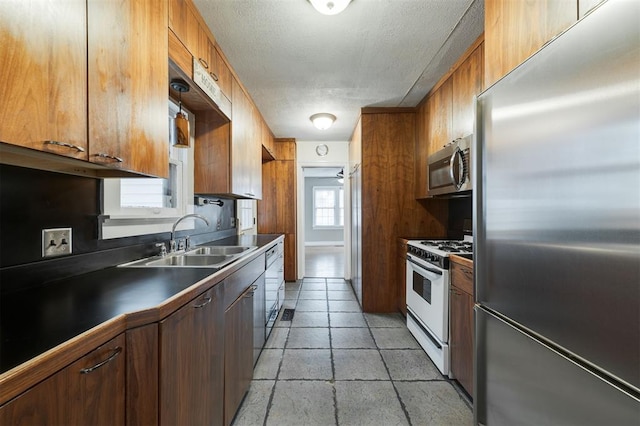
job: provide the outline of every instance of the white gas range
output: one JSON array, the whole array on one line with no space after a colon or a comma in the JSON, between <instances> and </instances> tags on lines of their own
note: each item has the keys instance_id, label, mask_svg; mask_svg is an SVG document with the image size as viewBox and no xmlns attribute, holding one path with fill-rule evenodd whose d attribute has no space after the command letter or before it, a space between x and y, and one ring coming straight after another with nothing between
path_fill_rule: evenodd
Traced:
<instances>
[{"instance_id":1,"label":"white gas range","mask_svg":"<svg viewBox=\"0 0 640 426\"><path fill-rule=\"evenodd\" d=\"M449 295L450 287L449 254L465 254L472 253L472 237L466 235L464 240L438 240L412 241L408 242L406 282L407 327L434 363L441 373L452 378L449 368L450 361L449 350Z\"/></svg>"}]
</instances>

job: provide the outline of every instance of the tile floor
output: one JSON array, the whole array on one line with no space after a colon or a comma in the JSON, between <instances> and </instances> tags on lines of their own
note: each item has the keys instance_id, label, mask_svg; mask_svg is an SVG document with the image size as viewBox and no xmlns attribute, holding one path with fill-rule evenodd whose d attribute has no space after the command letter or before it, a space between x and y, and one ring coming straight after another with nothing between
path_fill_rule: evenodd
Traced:
<instances>
[{"instance_id":1,"label":"tile floor","mask_svg":"<svg viewBox=\"0 0 640 426\"><path fill-rule=\"evenodd\" d=\"M286 283L285 308L296 308L292 322L278 320L254 369L254 379L233 425L368 425L472 425L472 412L468 400L459 394L455 387L440 374L406 328L404 318L399 314L363 314L349 284L341 279L319 278L306 278L302 281Z\"/></svg>"}]
</instances>

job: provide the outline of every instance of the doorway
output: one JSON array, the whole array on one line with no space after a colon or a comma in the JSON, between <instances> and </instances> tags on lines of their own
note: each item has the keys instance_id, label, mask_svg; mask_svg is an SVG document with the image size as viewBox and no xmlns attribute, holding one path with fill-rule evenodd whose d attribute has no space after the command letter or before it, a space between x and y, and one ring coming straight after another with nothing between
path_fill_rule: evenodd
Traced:
<instances>
[{"instance_id":1,"label":"doorway","mask_svg":"<svg viewBox=\"0 0 640 426\"><path fill-rule=\"evenodd\" d=\"M345 221L344 169L340 167L303 167L304 185L304 215L305 277L328 277L343 278L345 274L345 241L344 237Z\"/></svg>"}]
</instances>

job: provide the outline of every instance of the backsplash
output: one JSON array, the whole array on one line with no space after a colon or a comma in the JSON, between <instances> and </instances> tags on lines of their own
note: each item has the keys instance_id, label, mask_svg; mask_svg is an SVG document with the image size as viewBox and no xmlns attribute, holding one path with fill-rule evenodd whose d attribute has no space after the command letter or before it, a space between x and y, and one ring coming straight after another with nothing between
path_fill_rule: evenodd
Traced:
<instances>
[{"instance_id":1,"label":"backsplash","mask_svg":"<svg viewBox=\"0 0 640 426\"><path fill-rule=\"evenodd\" d=\"M170 232L140 236L103 240L98 240L98 218L101 206L101 183L99 179L75 176L0 164L0 283L4 291L9 281L19 280L27 285L61 278L78 273L82 273L154 254L155 242L169 242ZM192 241L196 243L227 237L235 234L235 200L223 199L223 207L212 205L196 206L195 212L210 218L210 227L199 226L195 231L176 232L178 236L189 233L193 236ZM42 229L72 227L73 255L46 259L42 258Z\"/></svg>"},{"instance_id":2,"label":"backsplash","mask_svg":"<svg viewBox=\"0 0 640 426\"><path fill-rule=\"evenodd\" d=\"M449 204L449 215L448 238L462 239L464 235L470 235L472 231L472 197L467 197L453 198L448 200Z\"/></svg>"}]
</instances>

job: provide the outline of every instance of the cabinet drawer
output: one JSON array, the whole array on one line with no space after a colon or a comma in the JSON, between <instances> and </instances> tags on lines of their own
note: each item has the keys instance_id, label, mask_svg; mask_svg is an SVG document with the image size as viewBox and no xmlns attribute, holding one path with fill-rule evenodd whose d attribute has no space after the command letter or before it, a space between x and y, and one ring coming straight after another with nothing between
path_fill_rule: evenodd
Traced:
<instances>
[{"instance_id":1,"label":"cabinet drawer","mask_svg":"<svg viewBox=\"0 0 640 426\"><path fill-rule=\"evenodd\" d=\"M247 287L253 283L265 270L265 256L263 254L250 262L239 270L225 279L224 284L224 306L225 310L245 291Z\"/></svg>"},{"instance_id":2,"label":"cabinet drawer","mask_svg":"<svg viewBox=\"0 0 640 426\"><path fill-rule=\"evenodd\" d=\"M473 269L467 266L452 262L451 265L451 281L452 285L469 294L473 296Z\"/></svg>"}]
</instances>

